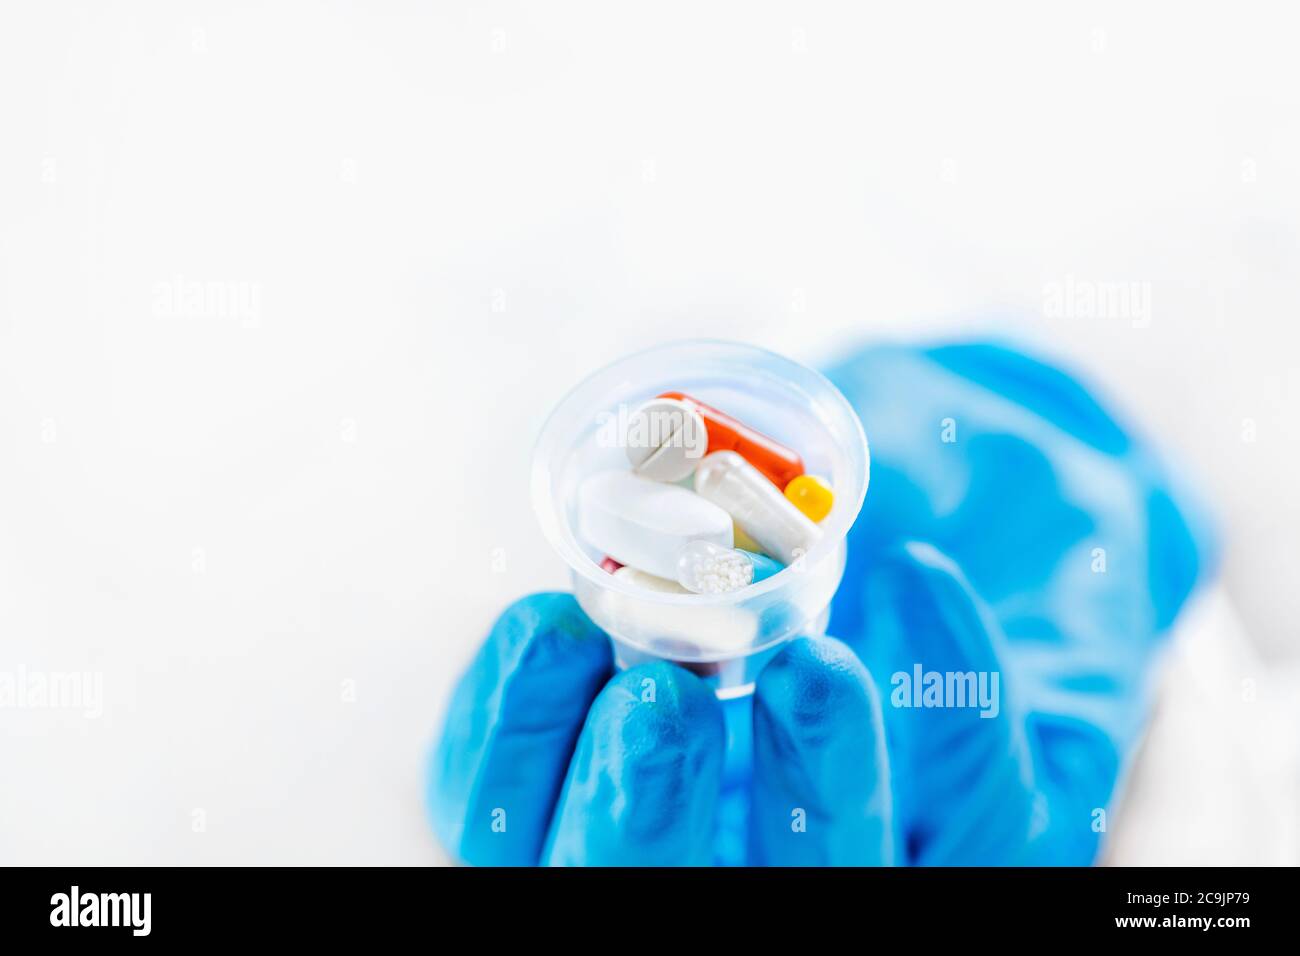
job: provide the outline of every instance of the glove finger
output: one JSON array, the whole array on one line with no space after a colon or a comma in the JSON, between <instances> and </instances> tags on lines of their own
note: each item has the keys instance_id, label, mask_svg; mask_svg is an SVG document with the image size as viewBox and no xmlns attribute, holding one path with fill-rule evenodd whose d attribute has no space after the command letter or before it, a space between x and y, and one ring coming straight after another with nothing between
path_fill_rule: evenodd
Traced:
<instances>
[{"instance_id":1,"label":"glove finger","mask_svg":"<svg viewBox=\"0 0 1300 956\"><path fill-rule=\"evenodd\" d=\"M543 593L523 598L505 610L455 691L441 737L431 760L428 799L435 830L441 842L456 859L475 865L536 865L568 763L589 705L613 669L609 640L584 614L571 594Z\"/></svg>"},{"instance_id":2,"label":"glove finger","mask_svg":"<svg viewBox=\"0 0 1300 956\"><path fill-rule=\"evenodd\" d=\"M891 795L880 700L867 670L848 647L837 640L801 638L791 642L762 670L757 683L754 702L754 776L750 839L751 862L760 865L881 865L893 862Z\"/></svg>"},{"instance_id":3,"label":"glove finger","mask_svg":"<svg viewBox=\"0 0 1300 956\"><path fill-rule=\"evenodd\" d=\"M703 865L711 861L711 834L721 780L725 742L723 715L713 692L695 676L673 665L657 662L626 670L614 677L595 700L578 743L556 814L552 836L542 859L549 865L628 866Z\"/></svg>"},{"instance_id":4,"label":"glove finger","mask_svg":"<svg viewBox=\"0 0 1300 956\"><path fill-rule=\"evenodd\" d=\"M892 745L896 744L899 804L910 855L916 863L971 864L1021 862L1026 847L1045 827L1045 804L1036 788L1022 719L1006 696L999 627L952 562L930 545L910 543L886 556L872 571L868 585L870 663L877 678L887 679L885 721Z\"/></svg>"}]
</instances>

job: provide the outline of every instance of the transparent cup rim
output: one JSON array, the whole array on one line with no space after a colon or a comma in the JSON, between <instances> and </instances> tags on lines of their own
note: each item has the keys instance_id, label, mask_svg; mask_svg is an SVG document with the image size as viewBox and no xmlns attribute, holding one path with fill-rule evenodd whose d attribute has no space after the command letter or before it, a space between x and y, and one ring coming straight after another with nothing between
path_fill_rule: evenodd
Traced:
<instances>
[{"instance_id":1,"label":"transparent cup rim","mask_svg":"<svg viewBox=\"0 0 1300 956\"><path fill-rule=\"evenodd\" d=\"M648 603L695 607L732 605L755 598L795 583L801 574L807 573L837 551L860 513L870 479L870 458L868 442L856 412L836 386L820 372L773 351L744 342L718 339L693 339L668 342L625 355L593 371L565 393L549 413L540 430L533 450L531 492L534 509L546 539L574 571L600 589L615 592ZM809 407L816 408L822 401L836 407L849 429L848 441L859 447L864 471L855 497L841 510L837 494L836 507L822 527L826 533L801 560L765 580L734 591L713 595L651 591L621 580L604 570L584 552L558 510L552 489L555 430L571 403L618 368L660 353L669 354L706 349L725 350L785 367L806 380L818 395L788 379L783 384L803 395Z\"/></svg>"}]
</instances>

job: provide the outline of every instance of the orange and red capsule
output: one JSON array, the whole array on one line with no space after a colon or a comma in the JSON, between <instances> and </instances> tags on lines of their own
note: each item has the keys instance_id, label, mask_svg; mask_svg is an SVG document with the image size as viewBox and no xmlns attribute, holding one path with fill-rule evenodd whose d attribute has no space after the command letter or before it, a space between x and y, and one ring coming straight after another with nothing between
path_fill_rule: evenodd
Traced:
<instances>
[{"instance_id":1,"label":"orange and red capsule","mask_svg":"<svg viewBox=\"0 0 1300 956\"><path fill-rule=\"evenodd\" d=\"M707 452L734 451L750 462L756 469L782 490L794 479L804 474L804 464L798 453L726 414L682 392L671 391L662 393L658 397L679 401L694 409L703 418L707 435Z\"/></svg>"}]
</instances>

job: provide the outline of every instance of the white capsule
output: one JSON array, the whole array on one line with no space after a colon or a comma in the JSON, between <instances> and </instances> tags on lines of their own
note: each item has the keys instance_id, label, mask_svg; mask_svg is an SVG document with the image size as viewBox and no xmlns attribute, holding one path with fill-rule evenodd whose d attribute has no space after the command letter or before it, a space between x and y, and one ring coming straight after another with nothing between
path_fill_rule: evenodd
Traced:
<instances>
[{"instance_id":1,"label":"white capsule","mask_svg":"<svg viewBox=\"0 0 1300 956\"><path fill-rule=\"evenodd\" d=\"M635 567L625 566L614 572L613 577L643 589L661 593L668 593L685 594L690 592L678 582L654 575Z\"/></svg>"},{"instance_id":2,"label":"white capsule","mask_svg":"<svg viewBox=\"0 0 1300 956\"><path fill-rule=\"evenodd\" d=\"M595 550L619 562L671 581L676 579L678 555L686 544L698 538L730 549L733 542L733 525L730 517L722 508L679 486L651 480L626 471L605 471L588 477L577 490L577 527L579 536Z\"/></svg>"},{"instance_id":3,"label":"white capsule","mask_svg":"<svg viewBox=\"0 0 1300 956\"><path fill-rule=\"evenodd\" d=\"M680 655L685 659L694 659L703 654L715 655L739 652L753 645L759 632L757 615L745 606L661 603L655 593L627 594L617 591L601 589L588 599L593 602L592 617L613 632L637 634L643 642L659 645L668 656ZM623 568L615 575L652 592L666 583L676 590L671 593L687 593L674 582L667 582L635 569Z\"/></svg>"},{"instance_id":4,"label":"white capsule","mask_svg":"<svg viewBox=\"0 0 1300 956\"><path fill-rule=\"evenodd\" d=\"M725 548L700 539L687 544L679 555L677 567L677 582L688 591L701 594L716 594L729 592L748 586L754 579L754 565L749 556L738 550Z\"/></svg>"},{"instance_id":5,"label":"white capsule","mask_svg":"<svg viewBox=\"0 0 1300 956\"><path fill-rule=\"evenodd\" d=\"M697 494L728 512L748 535L768 554L787 564L806 554L821 537L821 529L796 508L774 484L738 453L730 451L719 451L706 456L696 469L694 484Z\"/></svg>"}]
</instances>

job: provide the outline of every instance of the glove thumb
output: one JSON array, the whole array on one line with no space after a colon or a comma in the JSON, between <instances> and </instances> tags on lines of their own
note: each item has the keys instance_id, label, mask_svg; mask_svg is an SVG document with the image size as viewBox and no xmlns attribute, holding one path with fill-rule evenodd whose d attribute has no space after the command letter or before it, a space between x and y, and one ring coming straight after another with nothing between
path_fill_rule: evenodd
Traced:
<instances>
[{"instance_id":1,"label":"glove thumb","mask_svg":"<svg viewBox=\"0 0 1300 956\"><path fill-rule=\"evenodd\" d=\"M1026 849L1045 827L1046 804L1035 785L1023 718L1007 695L1000 628L955 565L931 545L913 542L886 553L868 575L866 647L874 675L889 684L883 691L885 723L895 757L901 822L912 862L952 865L1023 863Z\"/></svg>"}]
</instances>

